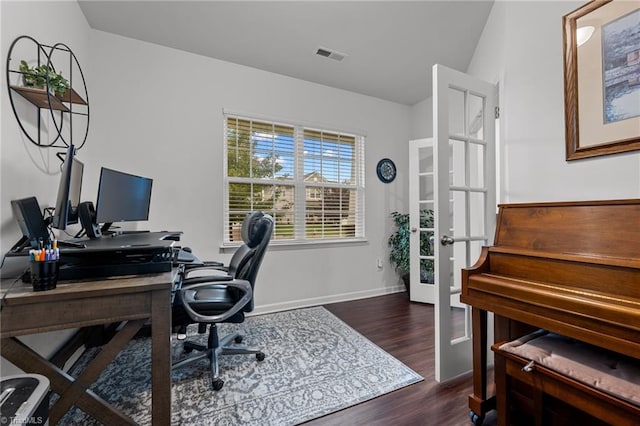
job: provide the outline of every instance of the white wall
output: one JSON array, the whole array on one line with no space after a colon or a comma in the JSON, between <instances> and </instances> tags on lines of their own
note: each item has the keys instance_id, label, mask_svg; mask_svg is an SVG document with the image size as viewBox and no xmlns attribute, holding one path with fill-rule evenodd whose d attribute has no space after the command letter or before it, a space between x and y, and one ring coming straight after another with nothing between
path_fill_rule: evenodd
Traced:
<instances>
[{"instance_id":1,"label":"white wall","mask_svg":"<svg viewBox=\"0 0 640 426\"><path fill-rule=\"evenodd\" d=\"M91 50L88 73L93 78L90 88L92 115L90 140L81 152L85 165L84 199L93 200L89 191L97 186L99 167L106 166L154 178L150 221L139 226L154 229L184 230L183 243L192 247L199 256L209 259L228 258L230 253L221 256L219 248L222 241L223 109L293 121L316 123L334 129L366 132L366 244L283 248L272 247L267 254L257 283L256 302L258 310L279 309L352 297L364 297L398 290L398 278L388 265L387 239L392 225L388 214L394 210L405 210L407 157L406 142L409 137L409 107L213 59L97 31L90 31ZM387 186L378 182L374 167L381 157L393 157L400 172L397 181ZM376 267L377 257L386 261L382 273Z\"/></svg>"},{"instance_id":2,"label":"white wall","mask_svg":"<svg viewBox=\"0 0 640 426\"><path fill-rule=\"evenodd\" d=\"M411 129L410 138L412 139L428 138L433 136L433 98L430 97L418 103L417 103L411 107ZM427 71L431 73L431 70Z\"/></svg>"},{"instance_id":3,"label":"white wall","mask_svg":"<svg viewBox=\"0 0 640 426\"><path fill-rule=\"evenodd\" d=\"M59 42L67 44L73 51L81 65L88 64L88 46L89 27L76 2L39 2L7 1L3 0L0 4L2 67L2 82L0 119L1 119L0 218L0 240L2 253L6 252L18 239L21 235L11 213L10 200L36 195L42 207L54 204L60 170L60 161L54 156L57 150L37 148L22 134L12 110L6 86L5 63L11 43L20 35L29 35L44 44L52 45ZM22 340L46 356L50 356L71 333L69 330L41 335L26 336ZM19 372L13 365L2 359L0 372L3 376ZM33 117L34 107L18 98L18 108L29 117ZM27 122L23 123L31 131L33 122ZM18 62L22 57L12 59Z\"/></svg>"},{"instance_id":4,"label":"white wall","mask_svg":"<svg viewBox=\"0 0 640 426\"><path fill-rule=\"evenodd\" d=\"M580 1L549 2L545 1L497 1L494 5L467 73L500 85L502 159L502 193L500 199L507 202L636 198L640 197L640 154L636 152L566 162L565 157L563 64L562 43L562 16L584 4Z\"/></svg>"}]
</instances>

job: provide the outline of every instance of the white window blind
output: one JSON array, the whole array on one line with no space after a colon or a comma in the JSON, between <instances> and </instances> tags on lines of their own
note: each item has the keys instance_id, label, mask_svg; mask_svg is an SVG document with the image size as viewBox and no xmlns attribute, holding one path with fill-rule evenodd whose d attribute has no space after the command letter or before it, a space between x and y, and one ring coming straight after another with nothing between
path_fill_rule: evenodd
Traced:
<instances>
[{"instance_id":1,"label":"white window blind","mask_svg":"<svg viewBox=\"0 0 640 426\"><path fill-rule=\"evenodd\" d=\"M340 241L364 238L364 137L292 124L279 123L225 114L225 243L241 242L240 231L242 220L249 211L262 210L275 218L274 240L297 242L330 241Z\"/></svg>"}]
</instances>

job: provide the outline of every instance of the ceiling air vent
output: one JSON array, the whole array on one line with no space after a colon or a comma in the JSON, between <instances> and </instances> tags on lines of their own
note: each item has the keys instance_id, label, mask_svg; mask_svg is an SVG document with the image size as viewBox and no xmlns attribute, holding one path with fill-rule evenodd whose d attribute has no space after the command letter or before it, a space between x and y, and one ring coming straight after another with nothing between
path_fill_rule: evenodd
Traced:
<instances>
[{"instance_id":1,"label":"ceiling air vent","mask_svg":"<svg viewBox=\"0 0 640 426\"><path fill-rule=\"evenodd\" d=\"M335 51L330 50L322 47L319 47L316 52L316 54L325 57L338 61L342 61L347 55L346 54Z\"/></svg>"}]
</instances>

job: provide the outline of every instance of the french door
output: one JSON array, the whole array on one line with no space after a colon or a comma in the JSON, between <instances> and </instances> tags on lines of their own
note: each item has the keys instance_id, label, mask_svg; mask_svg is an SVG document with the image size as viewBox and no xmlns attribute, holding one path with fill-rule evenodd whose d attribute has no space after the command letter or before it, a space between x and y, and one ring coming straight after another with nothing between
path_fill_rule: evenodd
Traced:
<instances>
[{"instance_id":1,"label":"french door","mask_svg":"<svg viewBox=\"0 0 640 426\"><path fill-rule=\"evenodd\" d=\"M434 220L432 231L435 280L433 288L435 305L436 381L445 381L470 371L472 366L471 308L459 301L461 289L461 269L472 265L478 259L482 246L489 244L494 234L496 209L495 142L495 112L497 104L497 86L440 65L434 65L433 70L433 122L434 128L432 146L433 154L433 198Z\"/></svg>"}]
</instances>

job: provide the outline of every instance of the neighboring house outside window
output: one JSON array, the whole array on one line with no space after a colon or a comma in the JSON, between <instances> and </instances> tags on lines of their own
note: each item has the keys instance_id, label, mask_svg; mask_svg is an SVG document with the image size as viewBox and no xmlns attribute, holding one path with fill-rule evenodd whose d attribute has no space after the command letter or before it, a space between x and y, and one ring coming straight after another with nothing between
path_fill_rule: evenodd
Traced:
<instances>
[{"instance_id":1,"label":"neighboring house outside window","mask_svg":"<svg viewBox=\"0 0 640 426\"><path fill-rule=\"evenodd\" d=\"M292 124L280 123L225 114L225 222L224 243L235 243L240 241L240 229L243 218L250 211L261 210L275 218L274 240L283 242L336 241L360 240L364 238L364 136L325 130Z\"/></svg>"}]
</instances>

